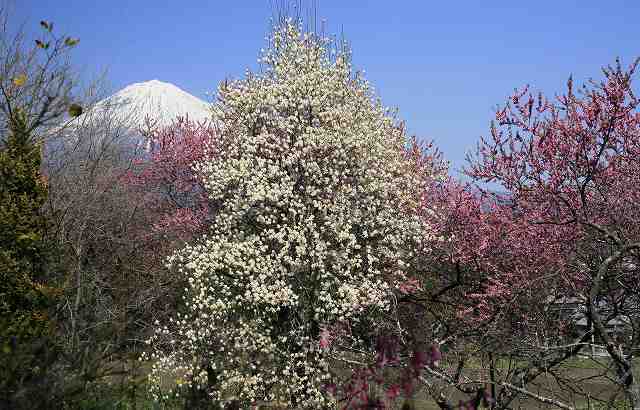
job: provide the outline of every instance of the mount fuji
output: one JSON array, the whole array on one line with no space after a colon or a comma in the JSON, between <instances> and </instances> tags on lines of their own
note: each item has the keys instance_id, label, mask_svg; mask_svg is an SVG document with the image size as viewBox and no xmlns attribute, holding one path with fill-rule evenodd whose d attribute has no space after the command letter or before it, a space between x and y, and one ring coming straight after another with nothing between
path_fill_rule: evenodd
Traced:
<instances>
[{"instance_id":1,"label":"mount fuji","mask_svg":"<svg viewBox=\"0 0 640 410\"><path fill-rule=\"evenodd\" d=\"M49 170L62 169L68 163L85 161L89 158L102 157L107 152L115 156L128 157L141 149L146 151L150 149L151 140L144 135L151 129L160 129L173 123L180 117L188 117L189 121L202 122L213 119L212 105L186 92L172 84L156 80L131 84L112 95L96 103L79 116L69 120L65 120L65 124L54 128L51 132L51 138L46 138L44 148Z\"/></svg>"},{"instance_id":2,"label":"mount fuji","mask_svg":"<svg viewBox=\"0 0 640 410\"><path fill-rule=\"evenodd\" d=\"M134 83L122 89L111 96L100 101L87 112L76 118L80 124L86 119L83 117L109 112L112 119L133 129L144 128L146 119L152 121L156 126L161 127L168 125L175 121L177 117L184 117L188 116L189 120L199 122L211 119L212 115L211 104L204 101L184 91L173 84L157 80L145 81L147 82Z\"/></svg>"}]
</instances>

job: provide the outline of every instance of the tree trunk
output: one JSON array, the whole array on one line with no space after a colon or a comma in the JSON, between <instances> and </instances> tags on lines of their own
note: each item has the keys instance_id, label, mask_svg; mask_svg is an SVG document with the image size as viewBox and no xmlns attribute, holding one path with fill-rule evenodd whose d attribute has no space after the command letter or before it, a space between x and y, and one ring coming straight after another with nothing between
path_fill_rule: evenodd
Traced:
<instances>
[{"instance_id":1,"label":"tree trunk","mask_svg":"<svg viewBox=\"0 0 640 410\"><path fill-rule=\"evenodd\" d=\"M625 385L625 395L627 399L630 409L636 410L640 410L640 386L633 376L633 363L629 362L630 365L628 370L627 379Z\"/></svg>"}]
</instances>

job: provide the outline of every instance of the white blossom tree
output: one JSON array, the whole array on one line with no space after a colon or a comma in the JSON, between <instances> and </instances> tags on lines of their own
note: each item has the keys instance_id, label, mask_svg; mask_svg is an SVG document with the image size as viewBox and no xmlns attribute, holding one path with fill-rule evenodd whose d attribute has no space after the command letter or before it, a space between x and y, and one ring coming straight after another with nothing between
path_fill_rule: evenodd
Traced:
<instances>
[{"instance_id":1,"label":"white blossom tree","mask_svg":"<svg viewBox=\"0 0 640 410\"><path fill-rule=\"evenodd\" d=\"M186 277L185 308L172 323L159 327L151 342L154 365L151 378L157 398L166 396L167 377L178 383L173 392L197 391L211 401L244 403L279 402L286 406L318 408L330 403L322 388L332 377L327 357L340 349L340 342L329 343L323 330L338 323L356 324L391 309L395 289L411 275L413 257L426 231L415 214L415 196L432 170L407 153L408 139L390 110L384 108L363 76L352 71L349 50L325 37L303 31L299 24L287 19L273 30L259 73L247 73L246 78L221 85L215 111L221 128L212 159L194 165L211 199L221 206L208 233L172 256L169 262Z\"/></svg>"}]
</instances>

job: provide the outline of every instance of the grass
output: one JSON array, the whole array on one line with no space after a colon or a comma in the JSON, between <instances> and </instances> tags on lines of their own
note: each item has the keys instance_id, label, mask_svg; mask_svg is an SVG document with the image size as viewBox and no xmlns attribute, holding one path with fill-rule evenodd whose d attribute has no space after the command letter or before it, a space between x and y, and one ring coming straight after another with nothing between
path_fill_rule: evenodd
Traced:
<instances>
[{"instance_id":1,"label":"grass","mask_svg":"<svg viewBox=\"0 0 640 410\"><path fill-rule=\"evenodd\" d=\"M567 389L560 386L552 376L542 376L528 387L530 391L548 397L553 397L573 407L577 410L624 409L629 408L621 396L610 406L600 401L609 398L614 391L612 381L601 375L610 365L610 360L606 358L587 358L575 357L566 362L558 369L567 377L576 381L581 380L581 386L586 394L582 395L572 393ZM524 398L513 403L513 408L526 410L543 409L557 409L556 406L545 404L530 398ZM432 399L423 394L415 399L416 409L434 410L438 409ZM467 397L450 388L446 393L451 402L455 404L460 400L467 399ZM640 377L640 357L634 360L634 376L637 381ZM497 369L506 369L509 365L509 359L497 360ZM482 369L480 360L470 363L470 369ZM522 367L524 362L511 363L512 367ZM590 393L590 398L586 395Z\"/></svg>"},{"instance_id":2,"label":"grass","mask_svg":"<svg viewBox=\"0 0 640 410\"><path fill-rule=\"evenodd\" d=\"M529 389L535 393L549 397L554 397L574 407L578 410L597 410L609 407L600 403L595 399L607 397L611 392L612 383L605 378L597 375L609 366L610 362L605 358L572 358L563 364L560 370L564 371L565 375L575 380L584 379L582 385L585 390L592 393L591 399L572 394L566 391L550 376L541 376L535 384L531 384ZM162 403L155 403L148 394L146 387L143 383L136 384L135 391L123 391L115 380L112 385L105 384L99 394L92 398L85 400L80 408L84 410L176 410L186 408L181 399ZM438 408L433 401L425 392L421 391L413 399L414 409L437 410ZM532 399L524 399L514 402L513 409L556 409L557 407L546 405ZM524 362L511 362L507 359L499 359L496 366L497 370L524 366ZM459 400L465 400L469 398L449 388L445 393L453 404L457 404ZM469 363L469 367L472 371L483 369L481 361L477 360ZM640 379L640 359L635 359L635 377ZM611 409L625 409L625 402L617 401ZM399 400L398 409L401 405L403 400Z\"/></svg>"}]
</instances>

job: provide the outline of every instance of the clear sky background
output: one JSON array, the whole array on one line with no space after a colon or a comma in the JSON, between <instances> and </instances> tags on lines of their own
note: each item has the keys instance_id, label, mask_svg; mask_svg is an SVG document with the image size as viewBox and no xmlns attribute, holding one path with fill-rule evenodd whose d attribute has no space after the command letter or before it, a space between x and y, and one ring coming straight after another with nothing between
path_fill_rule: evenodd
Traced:
<instances>
[{"instance_id":1,"label":"clear sky background","mask_svg":"<svg viewBox=\"0 0 640 410\"><path fill-rule=\"evenodd\" d=\"M591 77L599 78L601 66L612 63L618 55L625 64L640 54L640 0L580 1L565 0L545 1L391 1L321 0L317 4L317 17L326 20L328 34L343 32L353 47L355 68L364 69L386 105L398 107L411 132L422 138L433 140L451 162L454 174L464 163L465 152L474 148L479 136L486 134L495 109L517 87L528 84L551 95L562 90L570 73L578 83ZM111 87L116 91L131 83L157 79L172 83L203 99L226 77L241 77L247 68L255 69L259 50L263 47L276 0L181 0L15 0L14 15L36 31L40 19L53 21L57 32L79 37L81 41L73 56L74 62L88 76L107 68ZM311 2L303 3L303 9L308 9Z\"/></svg>"}]
</instances>

